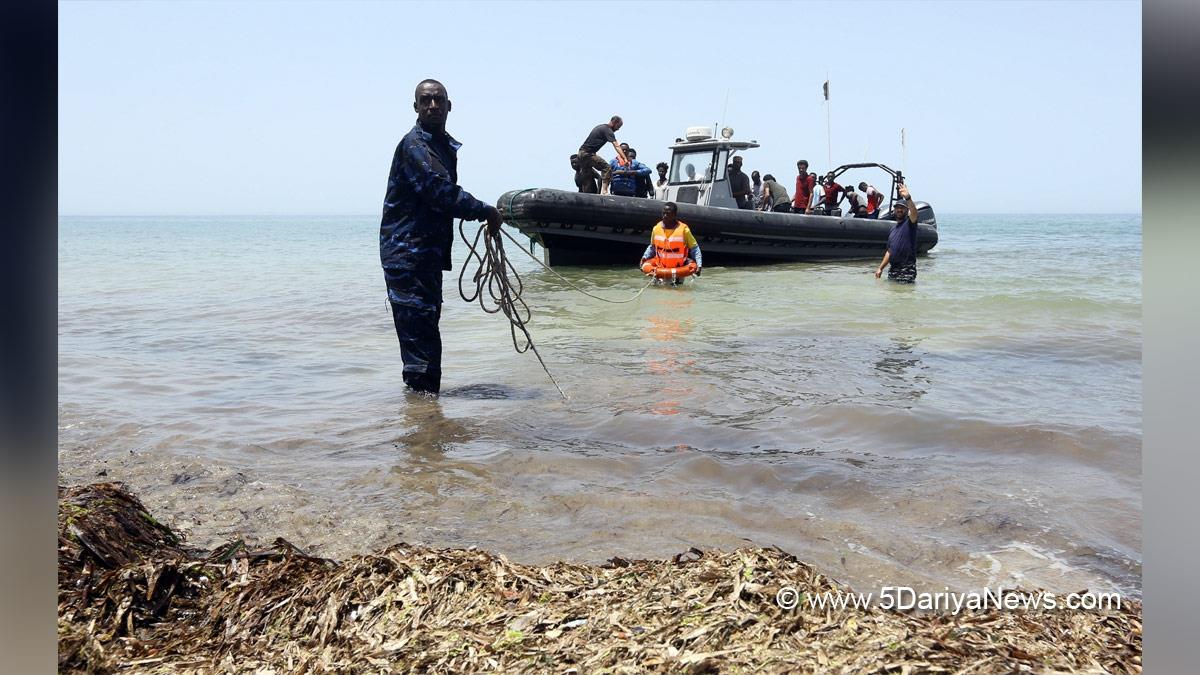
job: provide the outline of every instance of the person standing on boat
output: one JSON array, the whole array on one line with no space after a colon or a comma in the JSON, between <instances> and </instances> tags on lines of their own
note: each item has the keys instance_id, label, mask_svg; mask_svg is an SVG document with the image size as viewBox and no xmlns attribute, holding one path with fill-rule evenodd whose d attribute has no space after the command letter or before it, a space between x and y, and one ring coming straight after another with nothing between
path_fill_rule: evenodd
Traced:
<instances>
[{"instance_id":1,"label":"person standing on boat","mask_svg":"<svg viewBox=\"0 0 1200 675\"><path fill-rule=\"evenodd\" d=\"M756 170L751 173L752 187L752 207L756 210L760 210L763 199L763 186L761 176L759 171Z\"/></svg>"},{"instance_id":2,"label":"person standing on boat","mask_svg":"<svg viewBox=\"0 0 1200 675\"><path fill-rule=\"evenodd\" d=\"M614 115L608 123L598 125L592 129L579 149L579 161L582 167L592 167L601 172L602 176L601 194L608 194L612 178L611 165L596 153L607 143L611 143L615 150L621 166L627 165L628 161L623 150L615 137L615 132L623 126L622 117Z\"/></svg>"},{"instance_id":3,"label":"person standing on boat","mask_svg":"<svg viewBox=\"0 0 1200 675\"><path fill-rule=\"evenodd\" d=\"M727 173L731 195L736 201L739 209L748 209L752 208L751 197L752 193L750 178L742 171L743 160L742 156L735 156L732 161Z\"/></svg>"},{"instance_id":4,"label":"person standing on boat","mask_svg":"<svg viewBox=\"0 0 1200 675\"><path fill-rule=\"evenodd\" d=\"M807 160L798 160L797 165L798 173L796 181L795 196L793 203L793 209L797 212L811 214L812 210L812 200L816 184L816 175L808 172L809 164Z\"/></svg>"},{"instance_id":5,"label":"person standing on boat","mask_svg":"<svg viewBox=\"0 0 1200 675\"><path fill-rule=\"evenodd\" d=\"M762 210L770 210L774 212L782 212L787 213L792 212L792 203L784 187L778 183L773 175L767 174L764 178L763 188L764 200Z\"/></svg>"},{"instance_id":6,"label":"person standing on boat","mask_svg":"<svg viewBox=\"0 0 1200 675\"><path fill-rule=\"evenodd\" d=\"M897 188L901 201L894 202L892 216L897 221L889 233L887 248L880 264L875 272L875 278L880 278L885 267L888 267L888 279L902 283L914 283L916 278L917 228L918 210L906 186L900 183Z\"/></svg>"},{"instance_id":7,"label":"person standing on boat","mask_svg":"<svg viewBox=\"0 0 1200 675\"><path fill-rule=\"evenodd\" d=\"M837 208L845 191L843 187L835 181L832 173L827 174L822 182L822 200L821 198L822 211L824 215L832 215L832 211Z\"/></svg>"},{"instance_id":8,"label":"person standing on boat","mask_svg":"<svg viewBox=\"0 0 1200 675\"><path fill-rule=\"evenodd\" d=\"M687 224L677 219L677 204L673 202L666 202L663 207L662 220L653 227L651 243L644 252L639 265L643 265L648 261L657 258L663 267L683 267L692 262L696 264L695 276L700 276L702 268L702 255L699 245Z\"/></svg>"},{"instance_id":9,"label":"person standing on boat","mask_svg":"<svg viewBox=\"0 0 1200 675\"><path fill-rule=\"evenodd\" d=\"M866 196L867 218L878 219L879 215L879 208L883 200L883 194L874 187L864 181L859 183L859 188Z\"/></svg>"},{"instance_id":10,"label":"person standing on boat","mask_svg":"<svg viewBox=\"0 0 1200 675\"><path fill-rule=\"evenodd\" d=\"M658 174L658 178L655 182L655 198L659 200L665 200L669 181L667 174L670 166L665 162L659 162L656 166L656 170Z\"/></svg>"},{"instance_id":11,"label":"person standing on boat","mask_svg":"<svg viewBox=\"0 0 1200 675\"><path fill-rule=\"evenodd\" d=\"M502 217L496 208L475 198L457 184L457 152L462 145L446 132L445 123L452 106L445 88L439 81L427 79L417 85L413 107L418 116L416 125L405 135L396 148L390 169L380 228L380 256L403 364L403 382L415 392L436 396L440 390L442 345L439 324L442 301L442 272L451 269L451 250L454 218L486 222L490 234L499 232Z\"/></svg>"}]
</instances>

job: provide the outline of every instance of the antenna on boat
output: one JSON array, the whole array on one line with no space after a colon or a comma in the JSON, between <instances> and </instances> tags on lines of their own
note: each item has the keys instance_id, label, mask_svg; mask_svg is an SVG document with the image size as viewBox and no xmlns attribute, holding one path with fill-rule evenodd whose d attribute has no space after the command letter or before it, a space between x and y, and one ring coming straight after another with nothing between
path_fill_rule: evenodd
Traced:
<instances>
[{"instance_id":1,"label":"antenna on boat","mask_svg":"<svg viewBox=\"0 0 1200 675\"><path fill-rule=\"evenodd\" d=\"M727 88L724 105L721 118L720 125L722 126L725 124L728 105L730 92L730 88ZM715 126L714 131L714 136L716 136L716 132L717 128Z\"/></svg>"},{"instance_id":2,"label":"antenna on boat","mask_svg":"<svg viewBox=\"0 0 1200 675\"><path fill-rule=\"evenodd\" d=\"M903 127L901 130L902 164L902 168L901 173L904 173L906 170L906 145L905 130Z\"/></svg>"}]
</instances>

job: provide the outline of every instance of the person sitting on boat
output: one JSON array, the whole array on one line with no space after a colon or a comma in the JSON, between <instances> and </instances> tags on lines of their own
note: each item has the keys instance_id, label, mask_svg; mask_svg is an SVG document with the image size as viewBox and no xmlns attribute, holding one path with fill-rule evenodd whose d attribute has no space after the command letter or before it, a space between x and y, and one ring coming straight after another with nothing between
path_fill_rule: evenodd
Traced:
<instances>
[{"instance_id":1,"label":"person sitting on boat","mask_svg":"<svg viewBox=\"0 0 1200 675\"><path fill-rule=\"evenodd\" d=\"M685 165L685 171L686 175L685 180L689 182L699 181L699 178L696 174L696 167L690 163Z\"/></svg>"},{"instance_id":2,"label":"person sitting on boat","mask_svg":"<svg viewBox=\"0 0 1200 675\"><path fill-rule=\"evenodd\" d=\"M663 207L661 221L655 225L652 231L651 243L644 252L640 263L642 271L647 274L654 274L657 269L678 269L681 277L691 274L700 275L702 267L702 255L699 245L687 224L677 219L677 204L673 202L666 202Z\"/></svg>"},{"instance_id":3,"label":"person sitting on boat","mask_svg":"<svg viewBox=\"0 0 1200 675\"><path fill-rule=\"evenodd\" d=\"M896 221L889 234L887 248L880 264L875 272L875 278L880 278L884 268L889 266L888 279L902 283L914 283L916 278L917 228L918 210L906 186L902 183L897 186L898 193L902 200L893 203L892 216Z\"/></svg>"},{"instance_id":4,"label":"person sitting on boat","mask_svg":"<svg viewBox=\"0 0 1200 675\"><path fill-rule=\"evenodd\" d=\"M864 181L859 183L859 188L866 196L867 218L878 219L880 214L879 208L883 200L883 194L873 186Z\"/></svg>"},{"instance_id":5,"label":"person sitting on boat","mask_svg":"<svg viewBox=\"0 0 1200 675\"><path fill-rule=\"evenodd\" d=\"M793 203L793 211L812 214L812 201L817 179L816 174L808 172L809 162L802 159L797 162L798 173L796 181L795 196Z\"/></svg>"},{"instance_id":6,"label":"person sitting on boat","mask_svg":"<svg viewBox=\"0 0 1200 675\"><path fill-rule=\"evenodd\" d=\"M585 168L580 165L578 153L570 155L570 164L575 173L575 182L578 192L585 193L597 193L599 190L597 181L599 176L593 168L589 167Z\"/></svg>"},{"instance_id":7,"label":"person sitting on boat","mask_svg":"<svg viewBox=\"0 0 1200 675\"><path fill-rule=\"evenodd\" d=\"M854 186L850 185L845 187L845 194L849 207L849 213L856 218L863 218L867 217L867 209L865 200L860 194L856 192Z\"/></svg>"},{"instance_id":8,"label":"person sitting on boat","mask_svg":"<svg viewBox=\"0 0 1200 675\"><path fill-rule=\"evenodd\" d=\"M838 207L845 192L844 188L834 180L833 174L829 173L824 178L822 184L822 193L821 204L823 215L832 215L833 210Z\"/></svg>"},{"instance_id":9,"label":"person sitting on boat","mask_svg":"<svg viewBox=\"0 0 1200 675\"><path fill-rule=\"evenodd\" d=\"M636 150L630 148L626 151L627 163L622 165L617 158L610 161L610 171L612 175L610 190L611 194L632 197L637 195L638 179L643 176L648 180L652 170L636 160Z\"/></svg>"},{"instance_id":10,"label":"person sitting on boat","mask_svg":"<svg viewBox=\"0 0 1200 675\"><path fill-rule=\"evenodd\" d=\"M658 174L658 178L655 182L655 198L661 200L665 199L669 179L667 175L670 166L665 162L659 162L656 166L656 170Z\"/></svg>"},{"instance_id":11,"label":"person sitting on boat","mask_svg":"<svg viewBox=\"0 0 1200 675\"><path fill-rule=\"evenodd\" d=\"M761 210L769 210L775 212L781 212L785 213L792 212L792 207L791 200L784 187L778 183L773 175L767 174L764 178L763 188L764 198L763 204Z\"/></svg>"},{"instance_id":12,"label":"person sitting on boat","mask_svg":"<svg viewBox=\"0 0 1200 675\"><path fill-rule=\"evenodd\" d=\"M601 194L608 194L612 177L610 164L601 157L596 154L606 143L611 143L614 148L622 166L627 163L623 150L616 140L614 133L624 125L621 116L613 115L608 124L600 124L593 128L579 149L579 161L581 166L594 168L602 173Z\"/></svg>"}]
</instances>

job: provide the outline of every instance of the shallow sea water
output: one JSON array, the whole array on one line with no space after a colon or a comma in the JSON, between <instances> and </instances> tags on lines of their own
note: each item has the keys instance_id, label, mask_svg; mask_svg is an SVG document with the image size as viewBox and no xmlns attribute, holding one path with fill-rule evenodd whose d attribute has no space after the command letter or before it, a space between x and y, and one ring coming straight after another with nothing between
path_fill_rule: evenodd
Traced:
<instances>
[{"instance_id":1,"label":"shallow sea water","mask_svg":"<svg viewBox=\"0 0 1200 675\"><path fill-rule=\"evenodd\" d=\"M315 553L340 558L400 541L489 548L522 562L668 556L690 547L780 546L863 591L900 583L935 590L1021 584L1069 593L1087 587L1141 594L1141 216L939 215L940 243L919 265L918 284L905 287L873 279L874 261L802 263L749 268L712 268L680 288L653 286L632 304L606 304L580 295L510 245L509 254L523 275L533 338L568 399L562 399L531 353L515 354L505 320L458 299L459 241L454 272L446 274L444 394L437 402L406 395L377 252L376 217L63 217L59 229L59 459L61 481L124 480L159 515L203 547L238 537L267 542L280 535ZM561 268L559 272L588 291L614 299L629 298L644 284L631 263L629 268Z\"/></svg>"}]
</instances>

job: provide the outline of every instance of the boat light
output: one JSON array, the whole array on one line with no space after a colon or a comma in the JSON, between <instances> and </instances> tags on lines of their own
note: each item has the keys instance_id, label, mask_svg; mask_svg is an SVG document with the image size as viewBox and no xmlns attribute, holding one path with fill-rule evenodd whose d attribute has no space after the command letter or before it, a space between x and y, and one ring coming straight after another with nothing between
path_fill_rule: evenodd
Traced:
<instances>
[{"instance_id":1,"label":"boat light","mask_svg":"<svg viewBox=\"0 0 1200 675\"><path fill-rule=\"evenodd\" d=\"M721 137L727 140L732 137L734 132L733 128L729 127L726 127L721 130Z\"/></svg>"}]
</instances>

